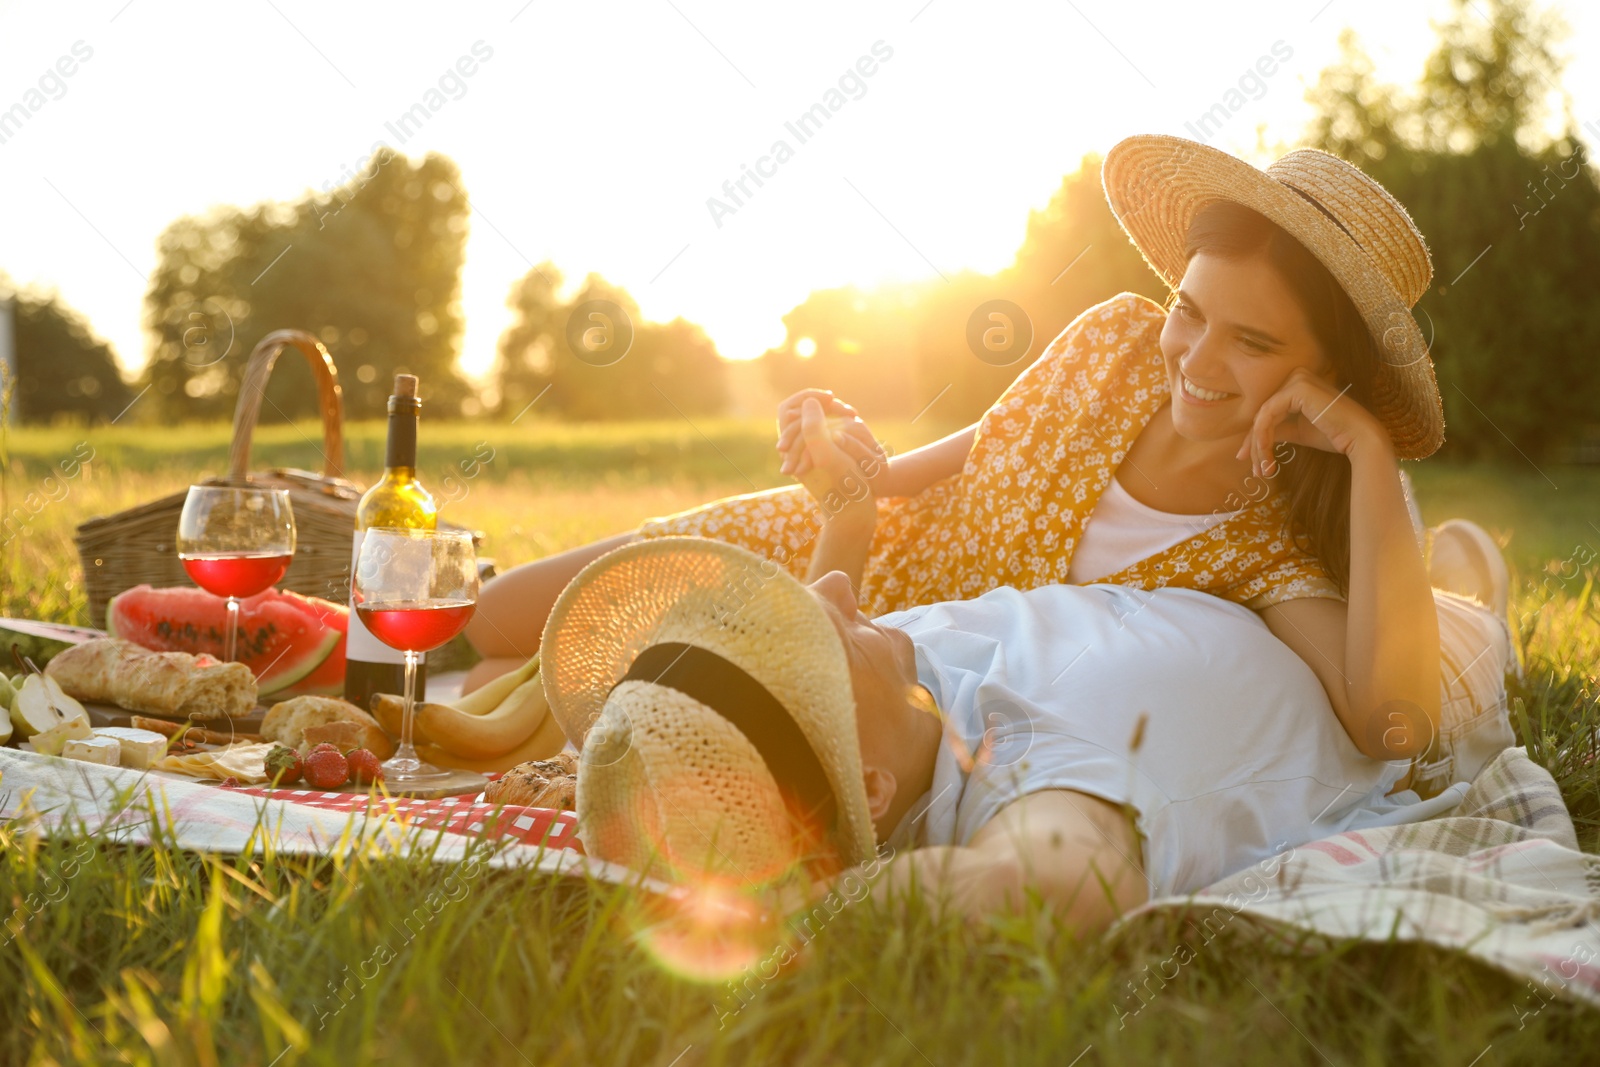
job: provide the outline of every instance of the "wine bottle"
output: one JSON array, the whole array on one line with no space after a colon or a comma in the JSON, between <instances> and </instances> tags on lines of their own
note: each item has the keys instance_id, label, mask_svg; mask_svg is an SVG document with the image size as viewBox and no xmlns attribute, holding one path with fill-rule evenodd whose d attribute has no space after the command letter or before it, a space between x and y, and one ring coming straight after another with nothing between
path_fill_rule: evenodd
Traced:
<instances>
[{"instance_id":1,"label":"wine bottle","mask_svg":"<svg viewBox=\"0 0 1600 1067\"><path fill-rule=\"evenodd\" d=\"M432 530L436 528L437 504L416 476L417 430L421 404L417 394L418 379L414 375L398 374L388 404L388 427L384 475L359 500L353 544L352 577L366 530L375 527L396 527ZM400 693L404 692L404 654L382 643L363 625L356 610L353 594L348 624L345 699L367 710L373 693ZM416 700L424 699L427 660L425 654L416 675Z\"/></svg>"}]
</instances>

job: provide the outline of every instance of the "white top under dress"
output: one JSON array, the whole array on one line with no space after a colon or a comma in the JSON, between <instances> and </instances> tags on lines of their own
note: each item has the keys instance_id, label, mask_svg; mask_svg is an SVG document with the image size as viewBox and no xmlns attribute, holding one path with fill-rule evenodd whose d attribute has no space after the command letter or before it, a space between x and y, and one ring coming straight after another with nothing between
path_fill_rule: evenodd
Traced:
<instances>
[{"instance_id":1,"label":"white top under dress","mask_svg":"<svg viewBox=\"0 0 1600 1067\"><path fill-rule=\"evenodd\" d=\"M1075 547L1066 581L1077 585L1088 584L1192 538L1233 516L1239 512L1219 512L1201 515L1176 514L1158 510L1138 502L1114 476L1097 504Z\"/></svg>"}]
</instances>

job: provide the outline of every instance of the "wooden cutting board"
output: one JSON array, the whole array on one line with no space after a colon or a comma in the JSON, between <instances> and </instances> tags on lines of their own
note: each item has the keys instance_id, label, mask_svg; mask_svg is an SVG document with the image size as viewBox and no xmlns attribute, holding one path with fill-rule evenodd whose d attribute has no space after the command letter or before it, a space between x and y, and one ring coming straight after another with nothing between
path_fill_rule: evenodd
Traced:
<instances>
[{"instance_id":1,"label":"wooden cutting board","mask_svg":"<svg viewBox=\"0 0 1600 1067\"><path fill-rule=\"evenodd\" d=\"M262 722L268 709L263 705L258 704L249 715L241 717L222 716L217 718L202 720L190 720L184 717L145 712L132 712L118 706L104 703L82 702L93 727L131 727L131 719L134 715L165 720L176 723L191 723L195 726L224 733L233 732L259 734Z\"/></svg>"},{"instance_id":2,"label":"wooden cutting board","mask_svg":"<svg viewBox=\"0 0 1600 1067\"><path fill-rule=\"evenodd\" d=\"M458 769L448 769L448 776L403 786L398 783L388 783L388 790L391 796L427 799L482 793L490 780L480 773ZM114 705L94 703L84 703L92 727L130 726L134 714L180 723L188 721L177 717L132 712ZM225 717L194 722L198 726L221 733L233 732L259 734L266 707L258 705L250 716L238 718ZM345 792L364 795L369 791L367 786L350 784L340 788L321 792ZM283 788L316 791L302 781ZM202 750L221 746L201 745ZM181 775L172 775L192 781L197 780Z\"/></svg>"}]
</instances>

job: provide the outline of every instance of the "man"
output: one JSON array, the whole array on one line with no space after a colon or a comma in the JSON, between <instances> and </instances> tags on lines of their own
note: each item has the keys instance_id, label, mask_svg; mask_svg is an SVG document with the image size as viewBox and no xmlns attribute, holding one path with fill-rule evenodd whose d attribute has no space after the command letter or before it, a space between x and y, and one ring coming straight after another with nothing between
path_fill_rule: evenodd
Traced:
<instances>
[{"instance_id":1,"label":"man","mask_svg":"<svg viewBox=\"0 0 1600 1067\"><path fill-rule=\"evenodd\" d=\"M592 855L683 881L766 885L801 866L819 872L875 862L880 840L895 849L873 891L891 897L915 884L968 917L1019 907L1034 892L1070 925L1094 930L1152 895L1184 894L1292 845L1334 833L1399 807L1384 795L1409 764L1370 761L1349 741L1314 674L1248 610L1186 589L1148 593L1111 586L998 589L972 601L932 605L869 620L857 610L847 575L832 569L808 584L741 548L699 538L660 538L627 545L587 566L558 599L543 637L544 681L552 712L581 751L578 792L579 835Z\"/></svg>"}]
</instances>

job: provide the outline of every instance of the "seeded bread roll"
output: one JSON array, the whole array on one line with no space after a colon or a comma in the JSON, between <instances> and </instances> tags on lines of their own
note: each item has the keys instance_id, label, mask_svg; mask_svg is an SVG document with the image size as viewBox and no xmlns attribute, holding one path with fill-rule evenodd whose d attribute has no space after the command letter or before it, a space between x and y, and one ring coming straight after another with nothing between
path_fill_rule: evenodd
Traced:
<instances>
[{"instance_id":1,"label":"seeded bread roll","mask_svg":"<svg viewBox=\"0 0 1600 1067\"><path fill-rule=\"evenodd\" d=\"M326 741L344 750L359 747L367 748L382 760L393 754L394 744L371 715L354 705L336 698L320 696L301 696L277 703L265 714L260 733L265 740L277 742L298 750Z\"/></svg>"},{"instance_id":2,"label":"seeded bread roll","mask_svg":"<svg viewBox=\"0 0 1600 1067\"><path fill-rule=\"evenodd\" d=\"M569 753L563 752L550 760L525 762L511 768L484 790L487 803L575 810L576 761Z\"/></svg>"},{"instance_id":3,"label":"seeded bread roll","mask_svg":"<svg viewBox=\"0 0 1600 1067\"><path fill-rule=\"evenodd\" d=\"M131 642L113 638L97 638L64 650L51 659L44 672L56 680L67 694L81 701L112 703L127 710L202 720L248 716L257 702L256 680L250 668L240 663L223 663L181 652L153 652Z\"/></svg>"}]
</instances>

